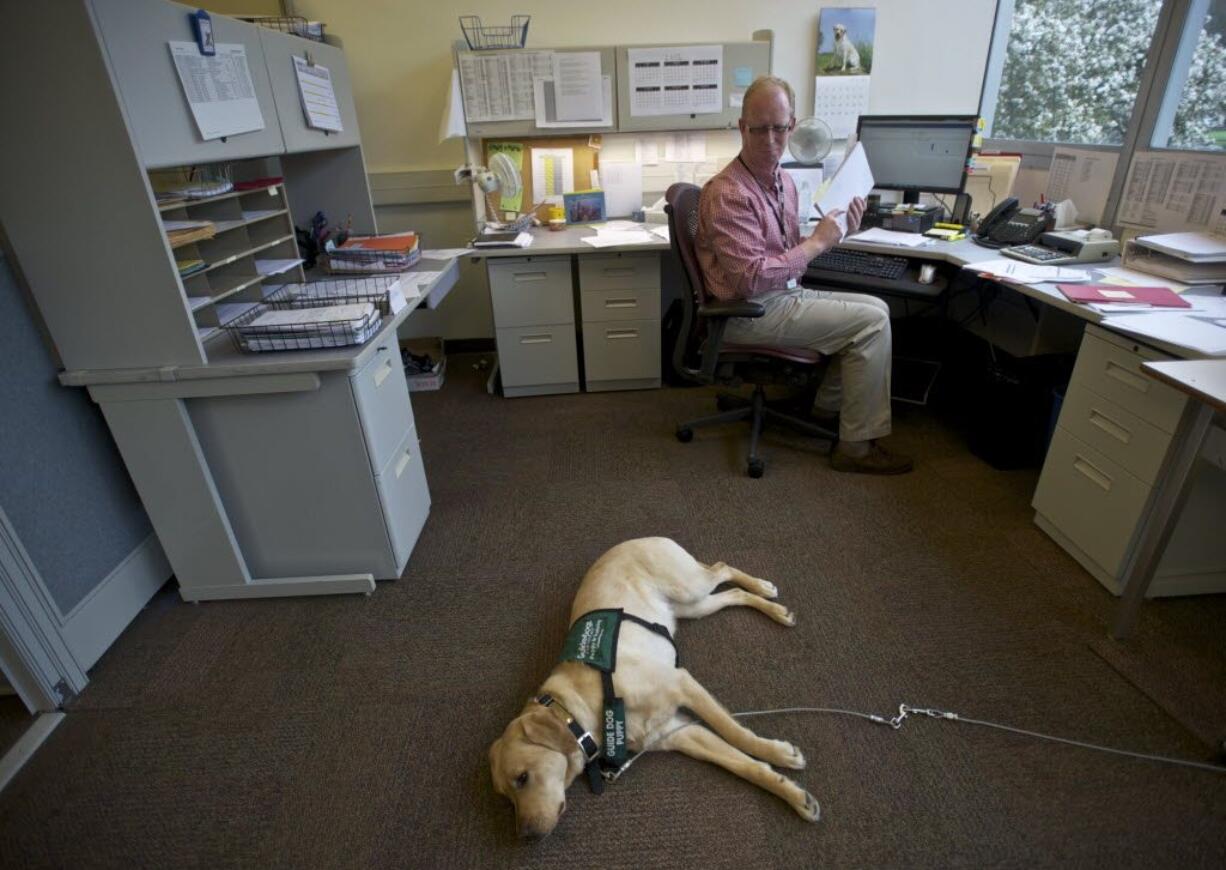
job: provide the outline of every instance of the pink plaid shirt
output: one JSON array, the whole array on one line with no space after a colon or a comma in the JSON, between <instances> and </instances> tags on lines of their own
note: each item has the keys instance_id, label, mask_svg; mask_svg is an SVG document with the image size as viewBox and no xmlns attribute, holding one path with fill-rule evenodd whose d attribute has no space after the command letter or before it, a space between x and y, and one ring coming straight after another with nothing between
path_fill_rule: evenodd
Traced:
<instances>
[{"instance_id":1,"label":"pink plaid shirt","mask_svg":"<svg viewBox=\"0 0 1226 870\"><path fill-rule=\"evenodd\" d=\"M724 301L749 298L767 292L785 289L789 281L803 275L809 259L799 246L798 195L791 177L776 168L772 178L760 178L754 175L740 159L735 159L702 188L699 206L699 222L696 237L696 253L708 295Z\"/></svg>"}]
</instances>

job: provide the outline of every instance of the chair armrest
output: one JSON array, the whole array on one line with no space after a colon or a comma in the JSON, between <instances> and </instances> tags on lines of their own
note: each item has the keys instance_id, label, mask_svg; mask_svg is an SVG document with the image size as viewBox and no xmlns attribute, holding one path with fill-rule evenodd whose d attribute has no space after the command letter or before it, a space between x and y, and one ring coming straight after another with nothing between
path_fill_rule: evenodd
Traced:
<instances>
[{"instance_id":1,"label":"chair armrest","mask_svg":"<svg viewBox=\"0 0 1226 870\"><path fill-rule=\"evenodd\" d=\"M697 311L699 317L710 318L743 317L756 318L763 316L765 309L761 303L744 300L717 302L700 305Z\"/></svg>"}]
</instances>

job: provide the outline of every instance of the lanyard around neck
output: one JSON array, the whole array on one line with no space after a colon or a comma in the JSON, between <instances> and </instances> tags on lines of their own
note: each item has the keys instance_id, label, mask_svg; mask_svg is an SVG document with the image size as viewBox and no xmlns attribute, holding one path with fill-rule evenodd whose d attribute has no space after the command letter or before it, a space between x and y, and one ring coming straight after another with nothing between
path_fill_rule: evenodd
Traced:
<instances>
[{"instance_id":1,"label":"lanyard around neck","mask_svg":"<svg viewBox=\"0 0 1226 870\"><path fill-rule=\"evenodd\" d=\"M787 244L787 235L784 217L783 187L778 178L778 170L776 170L776 184L772 190L762 183L744 160L742 156L738 154L737 159L767 196L768 201L778 224L784 243Z\"/></svg>"}]
</instances>

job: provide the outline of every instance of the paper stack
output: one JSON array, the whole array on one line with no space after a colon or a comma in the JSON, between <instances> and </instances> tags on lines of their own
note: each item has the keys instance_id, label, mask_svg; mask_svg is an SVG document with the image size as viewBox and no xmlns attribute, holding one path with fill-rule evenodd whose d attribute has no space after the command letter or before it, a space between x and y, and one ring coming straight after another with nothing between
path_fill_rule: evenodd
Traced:
<instances>
[{"instance_id":1,"label":"paper stack","mask_svg":"<svg viewBox=\"0 0 1226 870\"><path fill-rule=\"evenodd\" d=\"M190 243L213 238L216 233L216 226L209 220L170 220L163 223L171 248L178 248Z\"/></svg>"},{"instance_id":2,"label":"paper stack","mask_svg":"<svg viewBox=\"0 0 1226 870\"><path fill-rule=\"evenodd\" d=\"M329 271L338 272L379 273L405 271L420 259L419 239L417 233L411 232L378 236L352 236L339 245L327 244Z\"/></svg>"},{"instance_id":3,"label":"paper stack","mask_svg":"<svg viewBox=\"0 0 1226 870\"><path fill-rule=\"evenodd\" d=\"M242 348L249 351L317 349L361 344L368 340L378 331L382 318L380 311L372 302L361 302L321 307L265 311L247 322L232 327Z\"/></svg>"}]
</instances>

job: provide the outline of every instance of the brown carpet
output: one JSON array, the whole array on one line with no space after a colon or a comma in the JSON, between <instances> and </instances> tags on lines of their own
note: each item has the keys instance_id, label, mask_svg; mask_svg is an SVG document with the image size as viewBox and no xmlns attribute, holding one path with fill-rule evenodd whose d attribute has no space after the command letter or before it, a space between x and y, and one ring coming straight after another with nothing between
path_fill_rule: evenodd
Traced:
<instances>
[{"instance_id":1,"label":"brown carpet","mask_svg":"<svg viewBox=\"0 0 1226 870\"><path fill-rule=\"evenodd\" d=\"M532 847L514 842L510 808L490 788L485 750L547 673L561 646L571 597L585 569L607 546L637 535L671 535L703 561L722 560L777 583L800 623L790 631L744 608L682 625L678 643L689 670L733 711L809 704L891 713L901 701L1120 747L1203 760L1212 757L1213 724L1195 711L1221 710L1226 682L1226 596L1148 603L1138 637L1115 655L1103 642L1115 600L1031 523L1034 472L997 472L968 453L960 436L927 413L911 411L897 421L896 445L918 457L914 474L888 480L834 474L815 445L787 433L767 436L765 479L743 475L744 429L705 430L686 446L672 438L674 422L710 411L707 390L669 390L508 400L487 396L468 359L454 357L444 391L413 396L435 506L405 576L364 597L185 604L165 589L101 660L64 722L0 798L0 852L9 866L579 867L1014 866L1223 866L1226 862L1226 776L1171 768L934 720L912 720L898 732L850 718L796 714L753 720L756 731L796 741L810 761L797 777L823 804L822 822L805 824L781 801L716 768L679 756L649 756L599 799L578 781L569 792L570 809L553 836Z\"/></svg>"},{"instance_id":2,"label":"brown carpet","mask_svg":"<svg viewBox=\"0 0 1226 870\"><path fill-rule=\"evenodd\" d=\"M14 695L0 696L0 758L11 749L33 723L34 719L18 696Z\"/></svg>"}]
</instances>

